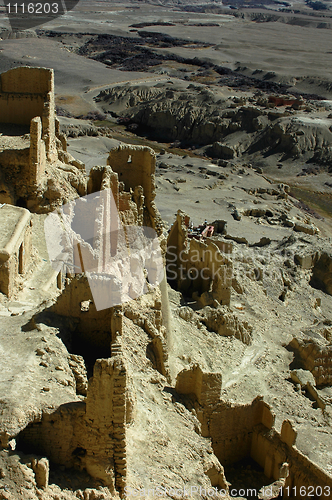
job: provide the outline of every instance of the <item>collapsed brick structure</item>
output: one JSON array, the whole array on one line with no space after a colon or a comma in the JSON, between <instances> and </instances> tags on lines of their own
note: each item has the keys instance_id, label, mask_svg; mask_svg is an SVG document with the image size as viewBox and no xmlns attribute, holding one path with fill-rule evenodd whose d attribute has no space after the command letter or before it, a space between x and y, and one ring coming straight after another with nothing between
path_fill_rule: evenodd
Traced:
<instances>
[{"instance_id":1,"label":"collapsed brick structure","mask_svg":"<svg viewBox=\"0 0 332 500\"><path fill-rule=\"evenodd\" d=\"M228 256L232 250L232 246L210 237L199 240L195 238L189 239L188 235L189 221L189 217L182 212L178 210L176 222L172 225L168 238L166 259L168 279L175 284L176 288L185 294L199 300L202 305L210 305L215 300L224 305L229 305L232 280L232 264Z\"/></svg>"},{"instance_id":2,"label":"collapsed brick structure","mask_svg":"<svg viewBox=\"0 0 332 500\"><path fill-rule=\"evenodd\" d=\"M44 134L48 139L48 154L50 154L55 141L54 118L55 118L54 95L54 85L53 70L44 68L21 67L13 69L1 74L0 103L1 123L13 123L26 125L30 126L31 120L37 116L43 119L44 125Z\"/></svg>"},{"instance_id":3,"label":"collapsed brick structure","mask_svg":"<svg viewBox=\"0 0 332 500\"><path fill-rule=\"evenodd\" d=\"M226 402L219 398L222 385L222 374L203 372L197 364L183 370L177 375L176 389L179 393L185 395L189 406L193 405L202 427L202 435L211 438L214 452L222 465L233 464L246 457L250 457L261 466L266 477L271 479L271 486L273 493L269 498L277 498L280 493L280 488L284 487L283 498L301 498L300 489L301 485L307 492L309 487L313 487L313 491L324 485L327 489L332 487L332 478L300 452L295 446L297 433L289 420L283 421L280 434L274 427L275 416L268 404L259 396L254 399L251 404L243 405Z\"/></svg>"},{"instance_id":4,"label":"collapsed brick structure","mask_svg":"<svg viewBox=\"0 0 332 500\"><path fill-rule=\"evenodd\" d=\"M31 215L29 211L22 208L9 205L2 205L0 208L0 292L11 298L15 291L17 279L19 275L24 275L27 271L31 263L31 252L32 248L31 235Z\"/></svg>"},{"instance_id":5,"label":"collapsed brick structure","mask_svg":"<svg viewBox=\"0 0 332 500\"><path fill-rule=\"evenodd\" d=\"M112 493L123 493L126 482L126 425L130 423L133 409L130 380L127 374L127 362L122 350L122 334L125 327L124 316L143 328L151 339L150 346L157 371L167 376L167 332L162 320L162 309L168 297L159 286L153 287L147 284L147 290L154 303L154 308L145 316L136 303L120 304L115 307L102 307L98 310L93 288L84 273L89 277L89 264L95 272L108 256L121 254L119 247L118 228L114 221L118 215L123 227L140 227L144 223L155 230L162 248L165 246L160 217L154 203L154 173L155 153L149 148L121 146L110 152L109 161L113 166L96 167L91 170L88 186L88 194L96 192L95 213L90 204L86 210L92 212L93 238L88 241L79 241L80 235L76 235L78 239L71 248L73 265L66 269L65 287L50 310L58 316L75 319L75 328L71 335L73 344L78 345L87 360L94 357L93 377L89 380L86 399L80 403L68 403L49 413L45 412L40 420L31 424L19 434L20 447L49 457L54 463L85 470L108 487ZM138 162L140 176L136 176L135 182L128 186L129 177L120 183L121 163L127 163L129 155ZM87 227L92 215L84 212L85 204L83 199L83 215ZM113 288L105 290L103 283L96 283L102 287L103 294L112 294ZM111 210L114 199L116 206ZM97 252L92 247L92 239ZM103 358L94 360L99 356Z\"/></svg>"},{"instance_id":6,"label":"collapsed brick structure","mask_svg":"<svg viewBox=\"0 0 332 500\"><path fill-rule=\"evenodd\" d=\"M126 396L127 386L126 367L120 349L110 358L96 360L93 376L90 380L86 400L81 403L71 403L60 406L56 411L48 414L44 413L41 422L30 424L19 436L19 445L42 455L46 454L52 462L69 468L73 467L87 471L90 475L108 486L112 494L116 491L122 492L125 485L126 467L126 423L130 422L130 417L127 413Z\"/></svg>"},{"instance_id":7,"label":"collapsed brick structure","mask_svg":"<svg viewBox=\"0 0 332 500\"><path fill-rule=\"evenodd\" d=\"M114 148L110 153L107 162L112 168L117 175L119 183L123 183L125 191L132 193L132 197L137 206L137 224L141 225L152 226L159 234L162 228L162 222L154 200L156 195L155 190L155 170L156 160L155 155L152 149L148 147L135 146L122 144L118 148ZM129 194L119 194L119 208L122 212L128 210L126 205ZM145 212L142 207L145 207Z\"/></svg>"},{"instance_id":8,"label":"collapsed brick structure","mask_svg":"<svg viewBox=\"0 0 332 500\"><path fill-rule=\"evenodd\" d=\"M52 69L42 68L20 67L8 71L0 75L0 126L3 133L0 145L0 203L19 204L28 208L32 211L45 212L49 211L50 207L59 205L64 201L86 193L86 178L83 164L68 154L65 136L60 133L59 121L56 117L54 98L54 73Z\"/></svg>"},{"instance_id":9,"label":"collapsed brick structure","mask_svg":"<svg viewBox=\"0 0 332 500\"><path fill-rule=\"evenodd\" d=\"M216 465L204 471L211 484L228 492L228 487L222 467L247 457L256 461L271 480L277 497L281 487L332 485L332 479L295 448L296 433L289 421L284 421L279 434L274 427L275 416L260 396L246 406L221 400L222 374L217 372L205 372L195 365L178 373L174 387L168 369L168 332L165 312L168 308L167 288L163 282L154 287L146 283L148 299L131 301L112 307L98 307L87 275L91 270L101 277L106 259L118 250L117 227L114 222L118 217L122 225L140 228L145 226L154 230L176 286L184 294L191 295L208 313L203 321L211 331L227 337L233 331L235 337L248 346L251 342L251 331L246 322L236 320L228 310L231 298L232 265L228 256L233 246L214 238L194 239L188 237L189 219L180 211L169 235L167 253L161 218L155 204L155 155L151 148L123 145L110 151L107 167L93 167L88 180L82 172L82 165L71 158L66 152L65 138L60 134L54 111L53 76L52 70L21 68L1 75L0 109L5 122L30 126L29 146L1 152L0 161L3 189L0 194L6 205L0 209L0 217L6 214L13 222L13 235L2 232L0 238L0 291L12 296L17 275L28 268L31 245L30 212L10 204L25 202L31 210L48 211L80 195L96 195L96 210L86 218L93 221L93 245L81 235L71 247L71 267L63 266L59 282L65 286L49 309L48 325L52 326L52 316L69 325L65 333L70 339L69 344L79 348L82 355L69 354L69 365L75 375L77 399L39 412L19 433L3 434L1 445L7 447L9 438L16 438L20 449L48 457L52 462L65 467L85 470L98 481L107 486L112 495L123 495L128 479L127 441L128 425L135 421L135 389L131 380L130 367L132 351L142 350L141 356L149 359L153 370L164 378L153 376L149 382L154 384L168 381L175 397L181 396L200 424L194 431L211 442ZM31 462L38 488L48 488L48 460L33 458ZM64 177L58 177L59 172L67 172L65 193L58 189ZM137 342L135 335L139 327L146 336L147 342ZM87 382L85 362L93 368L93 376ZM34 316L29 329L43 330ZM117 215L109 210L113 199ZM317 362L309 367L315 375ZM19 81L29 79L24 89ZM9 172L14 172L11 190ZM21 103L28 103L20 115ZM47 397L49 388L45 387L43 396ZM129 337L134 344L124 345ZM0 219L8 230L8 221ZM39 365L47 369L44 359ZM47 345L49 355L55 354ZM44 196L46 204L40 205ZM178 272L183 263L183 272Z\"/></svg>"}]
</instances>

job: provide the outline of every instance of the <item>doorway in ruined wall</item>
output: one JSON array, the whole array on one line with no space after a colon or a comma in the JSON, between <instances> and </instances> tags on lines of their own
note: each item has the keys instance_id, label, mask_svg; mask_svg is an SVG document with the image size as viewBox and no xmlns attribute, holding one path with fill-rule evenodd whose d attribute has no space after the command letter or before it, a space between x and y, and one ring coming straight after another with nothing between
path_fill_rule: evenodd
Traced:
<instances>
[{"instance_id":1,"label":"doorway in ruined wall","mask_svg":"<svg viewBox=\"0 0 332 500\"><path fill-rule=\"evenodd\" d=\"M91 476L81 464L86 452L83 448L76 447L72 452L71 440L73 436L69 433L65 433L68 428L68 422L66 422L66 413L73 415L73 409L83 403L65 403L57 409L52 411L47 417L43 416L41 421L35 421L28 424L15 438L16 442L15 454L18 456L19 463L26 464L28 456L30 460L33 457L38 460L45 458L49 461L49 484L61 488L61 490L74 491L74 492L83 488L96 488L99 486L104 486L102 482ZM43 481L44 475L38 477L37 487L42 489L45 484ZM55 443L54 437L59 430L58 437ZM45 435L48 430L50 438L46 439ZM62 451L67 450L67 454ZM46 498L42 496L38 498ZM61 498L57 496L54 498Z\"/></svg>"}]
</instances>

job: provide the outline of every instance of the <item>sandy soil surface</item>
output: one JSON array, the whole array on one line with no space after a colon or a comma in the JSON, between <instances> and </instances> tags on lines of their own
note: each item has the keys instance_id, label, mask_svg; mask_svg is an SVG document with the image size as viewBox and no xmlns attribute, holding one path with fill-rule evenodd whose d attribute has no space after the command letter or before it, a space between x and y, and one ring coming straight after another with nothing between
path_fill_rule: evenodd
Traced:
<instances>
[{"instance_id":1,"label":"sandy soil surface","mask_svg":"<svg viewBox=\"0 0 332 500\"><path fill-rule=\"evenodd\" d=\"M44 29L75 33L103 33L138 38L139 29L130 26L141 23L170 23L174 26L150 26L144 29L153 32L160 32L191 41L199 40L212 44L210 48L201 49L198 55L195 49L183 48L176 48L175 52L182 56L193 57L197 56L234 69L239 68L243 74L251 74L255 71L263 77L270 72L274 73L271 78L291 85L300 92L315 92L330 96L330 89L321 86L322 81L331 81L330 56L332 49L330 30L332 26L330 11L316 12L308 8L304 13L284 12L258 9L245 9L236 13L237 16L204 12L182 12L179 8L142 4L126 3L106 5L102 2L89 2L81 1L74 10L62 17L43 26ZM39 56L33 53L39 48L31 49L35 42L25 40L26 52L26 59L32 58L29 62L37 65L42 63L43 57L38 60L32 59ZM53 66L61 65L66 59L59 47L53 47L59 56L58 65L46 45L45 59ZM92 72L86 80L98 79L100 85L103 81L104 74L95 65ZM84 63L77 72L75 60L71 60L72 73L81 78L87 70ZM17 61L24 56L16 44ZM59 78L58 85L70 83ZM116 75L108 77L110 82L115 80ZM215 26L203 26L212 22ZM196 22L204 25L195 27ZM67 69L69 81L71 72ZM7 54L11 58L15 54ZM61 48L66 49L66 44Z\"/></svg>"},{"instance_id":2,"label":"sandy soil surface","mask_svg":"<svg viewBox=\"0 0 332 500\"><path fill-rule=\"evenodd\" d=\"M330 60L332 49L329 25L330 21L330 11L313 11L300 2L292 6L291 12L283 12L275 6L270 10L258 8L245 9L236 11L236 17L228 12L185 12L178 7L131 3L106 5L102 2L80 2L73 10L60 18L45 25L41 29L57 31L58 37L49 37L42 33L38 39L31 29L32 38L6 39L6 31L0 44L0 71L20 64L54 67L57 106L75 117L87 115L90 111L101 111L94 99L102 89L118 84L129 82L151 86L170 81L183 88L187 84L183 77L188 75L202 84L215 85L216 76L207 77L198 75L197 67L184 67L174 61L170 65L167 61L148 72L124 71L78 54L79 47L84 43L76 35L87 32L93 36L104 34L141 41L140 32L163 33L186 41L187 45L175 46L165 48L155 45L149 47L155 54L174 55L191 59L197 57L201 60L236 70L236 74L262 79L270 83L277 82L289 85L290 91L317 93L329 98L332 78ZM274 168L280 157L257 157L257 162L267 175L284 182L309 188L313 191L330 192L328 175L306 178L294 178L301 170L301 162L285 161L282 169ZM225 96L240 93L236 88L218 87ZM208 46L198 48L189 45L194 41L204 42ZM92 158L94 154L88 145L85 151ZM88 169L94 160L85 158ZM6 22L3 18L2 25L6 28ZM276 18L267 17L278 13Z\"/></svg>"},{"instance_id":3,"label":"sandy soil surface","mask_svg":"<svg viewBox=\"0 0 332 500\"><path fill-rule=\"evenodd\" d=\"M319 92L323 95L330 95L330 91L320 84L325 81L331 81L330 56L332 49L330 32L331 18L329 11L320 12L320 19L312 9L302 14L278 12L278 22L258 22L265 19L250 20L253 14L273 15L274 11L254 9L237 12L238 18L231 15L207 13L183 12L179 9L154 5L126 3L106 5L102 2L92 2L80 1L74 10L59 18L44 25L42 29L74 33L101 33L138 38L139 28L134 28L130 25L142 23L170 22L173 26L149 26L143 29L153 32L160 32L191 41L199 40L211 44L211 48L200 49L198 54L194 49L178 47L173 50L180 55L191 57L197 56L234 69L239 68L243 74L251 74L255 71L263 77L270 72L275 73L269 78L292 85L299 92ZM1 42L2 54L0 66L3 71L12 62L42 65L47 63L57 70L57 84L68 89L74 83L74 93L85 89L89 86L134 79L136 75L119 75L98 65L81 61L69 56L67 49L71 44L38 43L35 39ZM3 18L2 27L8 26ZM204 25L195 28L196 22ZM204 26L211 23L217 26Z\"/></svg>"},{"instance_id":4,"label":"sandy soil surface","mask_svg":"<svg viewBox=\"0 0 332 500\"><path fill-rule=\"evenodd\" d=\"M233 264L236 275L228 313L248 327L250 342L246 343L235 336L223 337L205 326L206 308L199 308L193 299L169 288L171 319L169 361L173 383L178 372L196 361L206 371L222 372L223 381L221 397L226 401L246 404L261 394L277 414L277 431L286 417L294 420L298 432L297 447L328 473L332 474L332 387L317 389L327 406L324 412L303 392L290 381L290 371L294 366L293 355L288 346L294 336L326 339L321 332L332 324L332 296L311 285L311 271L295 265L295 254L331 251L332 182L329 157L304 175L302 170L313 165L306 162L314 152L331 153L331 100L320 109L316 100L306 99L300 110L266 108L257 129L248 131L240 122L244 107L257 108L259 81L267 84L266 101L275 88L291 92L318 94L328 100L332 97L331 44L331 10L317 13L301 2L289 6L290 12L281 12L281 7L240 9L232 16L229 9L218 13L185 11L180 6L130 3L113 4L81 0L73 11L22 38L11 37L6 30L8 23L1 18L0 72L19 65L52 67L55 71L56 103L59 110L61 126L68 134L68 152L84 163L87 173L94 165L105 165L109 150L121 141L149 145L157 151L156 178L156 202L167 230L173 224L178 208L187 213L195 225L220 220L225 221L225 232L219 239L233 244ZM3 364L0 379L1 392L6 394L4 418L9 423L11 412L19 431L47 407L78 399L65 345L57 334L57 328L30 322L33 315L58 293L50 284L54 276L48 260L43 232L43 216L34 216L33 239L35 249L33 266L13 300L0 302L0 339ZM168 482L206 480L200 456L210 452L209 443L196 432L194 418L181 400L174 402L164 377L156 372L146 354L147 335L135 324L125 340L138 400L138 418L128 432L130 475L131 483L153 485L166 478ZM200 96L195 105L198 115L206 100L211 99L220 110L224 105L234 133L211 142L225 141L230 148L262 134L264 146L227 159L207 154L208 143L196 145L174 140L180 127L177 120L173 140L154 137L150 130L136 134L120 121L126 112L134 114L148 103L147 92L166 86L161 105L179 101L193 82L198 86L190 91ZM263 136L263 132L272 130L276 122L286 145L283 151L269 150L273 138ZM115 103L95 99L103 90L129 87L129 96L117 97ZM285 158L289 141L295 138L305 143L306 150ZM12 138L12 148L28 146L29 136L18 133ZM38 351L45 345L53 349L54 357L40 364ZM160 112L153 100L144 120ZM135 95L130 86L138 86L135 105L128 102ZM112 59L117 45L121 45L119 60ZM213 129L207 112L205 130ZM184 319L183 308L189 308L190 320ZM225 74L217 72L218 67L225 67ZM0 146L8 138L0 135ZM141 58L144 51L149 51L149 57ZM166 56L155 64L155 57ZM164 117L155 123L164 125ZM68 133L71 126L77 135ZM289 85L288 89L273 84Z\"/></svg>"}]
</instances>

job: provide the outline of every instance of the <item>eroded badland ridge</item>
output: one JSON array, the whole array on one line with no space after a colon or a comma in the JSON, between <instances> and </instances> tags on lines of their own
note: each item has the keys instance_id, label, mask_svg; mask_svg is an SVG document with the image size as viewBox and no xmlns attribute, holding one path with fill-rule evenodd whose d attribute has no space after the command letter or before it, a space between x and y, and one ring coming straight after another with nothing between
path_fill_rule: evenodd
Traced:
<instances>
[{"instance_id":1,"label":"eroded badland ridge","mask_svg":"<svg viewBox=\"0 0 332 500\"><path fill-rule=\"evenodd\" d=\"M238 9L235 16L216 12L217 6L179 5L171 15L163 6L128 4L124 15L115 3L119 23L108 31L102 24L106 8L100 3L87 21L88 5L84 2L72 12L71 31L56 21L48 28L14 36L3 30L0 89L0 499L26 499L197 498L331 498L332 492L332 252L331 248L332 120L328 70L317 84L297 75L297 84L276 73L268 78L248 67L241 70L199 53L214 47L205 30L227 25L230 17L250 31L254 12ZM318 18L327 25L317 30L317 14L309 5L298 5L299 12L267 11L262 4L255 6L261 24L268 19L277 31L295 20L311 19L310 30L329 32L329 9ZM134 21L135 9L150 16ZM187 42L194 27L197 37Z\"/></svg>"}]
</instances>

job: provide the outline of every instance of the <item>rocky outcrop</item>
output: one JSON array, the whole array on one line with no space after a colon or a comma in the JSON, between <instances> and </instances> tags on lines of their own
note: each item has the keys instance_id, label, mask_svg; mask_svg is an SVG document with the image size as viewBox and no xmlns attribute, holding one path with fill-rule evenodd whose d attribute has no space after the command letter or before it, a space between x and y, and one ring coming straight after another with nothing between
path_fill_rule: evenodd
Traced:
<instances>
[{"instance_id":1,"label":"rocky outcrop","mask_svg":"<svg viewBox=\"0 0 332 500\"><path fill-rule=\"evenodd\" d=\"M208 329L217 333L222 336L233 336L241 341L246 345L250 345L252 340L251 336L252 328L248 323L240 319L225 306L221 306L214 308L207 306L201 311L201 321L205 324Z\"/></svg>"},{"instance_id":2,"label":"rocky outcrop","mask_svg":"<svg viewBox=\"0 0 332 500\"><path fill-rule=\"evenodd\" d=\"M330 146L332 139L329 120L299 114L304 103L289 95L285 100L274 95L274 101L260 96L248 100L240 98L221 99L208 88L189 84L186 90L165 84L158 84L154 88L127 84L102 91L96 99L106 104L105 108L112 110L129 122L149 129L151 137L164 141L179 141L186 145L204 146L209 145L205 152L210 156L222 159L232 159L245 153L253 154L259 151L263 153L284 153L289 157L296 158L305 155L309 158L317 159L322 165L330 155ZM281 103L285 108L273 109Z\"/></svg>"},{"instance_id":3,"label":"rocky outcrop","mask_svg":"<svg viewBox=\"0 0 332 500\"><path fill-rule=\"evenodd\" d=\"M332 346L322 338L321 340L305 339L300 339L294 338L289 345L299 355L304 368L312 373L315 379L316 386L332 386L332 364L331 360L332 352Z\"/></svg>"}]
</instances>

